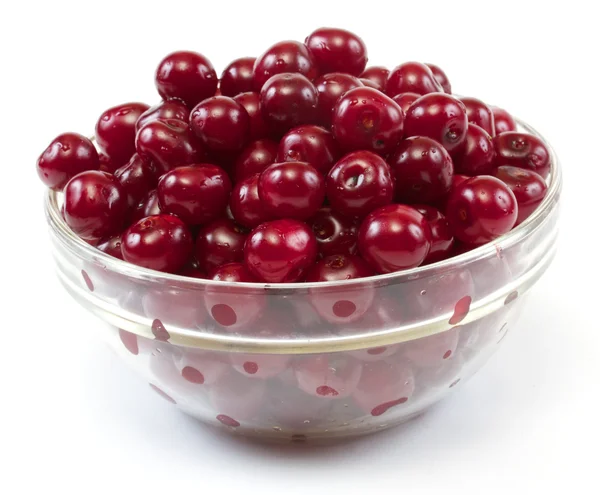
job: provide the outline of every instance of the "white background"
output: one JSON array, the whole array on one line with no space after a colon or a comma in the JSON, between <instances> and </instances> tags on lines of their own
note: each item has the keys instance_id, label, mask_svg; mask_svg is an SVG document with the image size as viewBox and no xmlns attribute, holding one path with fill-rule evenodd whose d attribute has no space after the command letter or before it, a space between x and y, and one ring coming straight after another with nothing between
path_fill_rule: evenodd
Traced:
<instances>
[{"instance_id":1,"label":"white background","mask_svg":"<svg viewBox=\"0 0 600 495\"><path fill-rule=\"evenodd\" d=\"M2 178L0 233L1 272L0 327L0 494L43 493L56 488L62 493L279 493L506 493L540 493L551 488L589 494L597 484L597 448L600 437L600 326L598 320L600 152L599 31L589 2L472 1L415 2L247 1L237 7L234 2L53 1L39 2L2 2L0 9L0 159ZM56 134L70 130L91 134L96 118L107 107L130 100L157 102L152 78L157 62L174 49L193 49L208 55L219 73L232 57L259 54L273 42L289 38L301 40L321 24L344 27L360 34L368 45L371 64L393 65L408 60L435 62L446 70L457 93L475 96L508 109L540 130L553 144L563 163L565 180L560 248L554 264L536 287L520 322L485 368L457 392L421 418L397 429L331 448L267 447L232 439L184 416L156 395L104 348L91 331L98 323L66 296L53 273L42 209L42 188L33 169L38 155Z\"/></svg>"}]
</instances>

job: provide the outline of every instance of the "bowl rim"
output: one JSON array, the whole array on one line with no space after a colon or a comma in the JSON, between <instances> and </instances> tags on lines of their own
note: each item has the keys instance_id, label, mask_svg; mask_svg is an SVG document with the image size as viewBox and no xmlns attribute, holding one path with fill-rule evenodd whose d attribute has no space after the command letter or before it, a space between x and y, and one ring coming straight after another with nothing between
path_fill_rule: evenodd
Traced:
<instances>
[{"instance_id":1,"label":"bowl rim","mask_svg":"<svg viewBox=\"0 0 600 495\"><path fill-rule=\"evenodd\" d=\"M48 223L65 246L84 259L93 259L101 264L107 269L123 275L147 281L150 280L184 287L188 289L212 287L216 288L234 287L238 289L258 290L279 293L300 292L317 289L337 288L350 289L357 286L372 285L377 286L403 282L446 272L485 258L497 256L498 252L510 248L527 237L541 224L548 213L555 205L562 187L562 168L554 150L544 137L532 127L519 119L515 118L516 123L527 132L539 138L549 148L550 156L551 170L547 193L542 202L528 218L514 229L491 242L482 245L472 250L442 261L405 270L356 279L328 282L273 283L253 282L229 282L195 278L182 275L172 274L141 267L113 257L99 250L78 237L67 225L60 212L58 204L59 192L50 190L46 193L45 208Z\"/></svg>"}]
</instances>

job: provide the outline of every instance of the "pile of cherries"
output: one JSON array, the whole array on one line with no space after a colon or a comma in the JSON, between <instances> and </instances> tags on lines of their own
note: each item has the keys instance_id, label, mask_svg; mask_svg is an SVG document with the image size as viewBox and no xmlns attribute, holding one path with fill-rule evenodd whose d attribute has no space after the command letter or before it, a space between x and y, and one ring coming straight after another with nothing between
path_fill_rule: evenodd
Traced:
<instances>
[{"instance_id":1,"label":"pile of cherries","mask_svg":"<svg viewBox=\"0 0 600 495\"><path fill-rule=\"evenodd\" d=\"M234 282L312 282L344 280L403 270L439 261L496 239L524 221L545 198L551 153L538 137L517 131L512 116L475 98L452 96L447 75L438 66L408 61L391 70L375 66L367 68L367 47L357 35L341 29L321 28L309 35L304 42L281 41L256 58L238 58L228 65L219 79L209 59L190 50L171 53L159 63L154 80L162 101L153 107L140 103L126 103L106 110L96 122L95 142L81 135L69 132L56 137L38 159L37 168L44 185L64 192L64 219L76 235L108 254L146 268L195 277Z\"/></svg>"}]
</instances>

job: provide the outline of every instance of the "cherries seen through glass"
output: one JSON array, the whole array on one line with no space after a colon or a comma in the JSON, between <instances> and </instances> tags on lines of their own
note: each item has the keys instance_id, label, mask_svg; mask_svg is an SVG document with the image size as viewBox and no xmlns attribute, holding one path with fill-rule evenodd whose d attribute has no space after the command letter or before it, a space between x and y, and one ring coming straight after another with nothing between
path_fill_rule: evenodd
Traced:
<instances>
[{"instance_id":1,"label":"cherries seen through glass","mask_svg":"<svg viewBox=\"0 0 600 495\"><path fill-rule=\"evenodd\" d=\"M508 111L471 96L455 96L448 73L436 64L411 61L370 66L366 43L355 33L337 27L321 27L303 37L304 41L286 40L274 43L261 53L244 53L216 70L204 49L174 51L159 61L155 72L156 100L145 102L116 102L83 130L65 132L52 139L36 161L38 177L57 195L64 221L73 234L98 249L98 256L110 256L147 269L229 283L329 283L403 271L440 262L502 237L534 215L546 197L552 173L552 152L542 139L525 131ZM199 311L234 332L246 321L264 321L263 309L233 291L226 302L209 292ZM370 322L368 310L376 304L369 286L343 300L310 297L308 302L329 323ZM295 374L300 388L312 389L311 366L299 366ZM255 376L268 376L268 364L251 362L250 370L265 368ZM347 368L354 386L363 387L355 368Z\"/></svg>"}]
</instances>

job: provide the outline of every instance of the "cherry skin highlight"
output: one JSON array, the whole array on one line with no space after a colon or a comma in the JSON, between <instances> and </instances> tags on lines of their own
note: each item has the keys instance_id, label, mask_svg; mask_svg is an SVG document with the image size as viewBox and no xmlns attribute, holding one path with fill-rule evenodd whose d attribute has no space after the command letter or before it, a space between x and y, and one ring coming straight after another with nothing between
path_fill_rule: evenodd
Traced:
<instances>
[{"instance_id":1,"label":"cherry skin highlight","mask_svg":"<svg viewBox=\"0 0 600 495\"><path fill-rule=\"evenodd\" d=\"M200 269L207 273L224 264L234 262L239 262L243 261L243 253L244 243L248 233L228 219L218 219L202 227L196 238L195 247L195 256L198 262Z\"/></svg>"},{"instance_id":2,"label":"cherry skin highlight","mask_svg":"<svg viewBox=\"0 0 600 495\"><path fill-rule=\"evenodd\" d=\"M244 148L235 161L233 175L234 181L238 182L257 173L261 173L264 169L276 161L278 150L278 144L274 141L266 139L260 139L252 142Z\"/></svg>"},{"instance_id":3,"label":"cherry skin highlight","mask_svg":"<svg viewBox=\"0 0 600 495\"><path fill-rule=\"evenodd\" d=\"M355 220L344 216L332 210L332 207L323 207L307 222L314 233L316 238L320 255L327 256L338 254L343 255L352 255L357 253L357 240L358 226Z\"/></svg>"},{"instance_id":4,"label":"cherry skin highlight","mask_svg":"<svg viewBox=\"0 0 600 495\"><path fill-rule=\"evenodd\" d=\"M431 247L429 253L425 259L423 264L428 264L450 258L454 244L454 238L451 232L445 215L434 207L427 205L412 205L416 210L424 216L430 228L432 236L431 241Z\"/></svg>"},{"instance_id":5,"label":"cherry skin highlight","mask_svg":"<svg viewBox=\"0 0 600 495\"><path fill-rule=\"evenodd\" d=\"M219 86L222 95L232 97L241 93L252 91L254 87L253 70L256 59L255 57L243 57L232 61L224 70L221 76Z\"/></svg>"},{"instance_id":6,"label":"cherry skin highlight","mask_svg":"<svg viewBox=\"0 0 600 495\"><path fill-rule=\"evenodd\" d=\"M390 70L386 68L381 66L372 66L365 69L360 76L360 79L365 79L369 80L374 83L377 89L384 92Z\"/></svg>"},{"instance_id":7,"label":"cherry skin highlight","mask_svg":"<svg viewBox=\"0 0 600 495\"><path fill-rule=\"evenodd\" d=\"M247 228L252 229L269 220L273 219L258 194L258 183L260 174L255 174L236 183L232 191L229 205L233 219L239 224Z\"/></svg>"},{"instance_id":8,"label":"cherry skin highlight","mask_svg":"<svg viewBox=\"0 0 600 495\"><path fill-rule=\"evenodd\" d=\"M315 84L318 94L317 117L318 123L324 127L329 129L332 124L333 111L336 103L339 97L351 89L365 85L357 78L351 75L343 73L330 73L323 75L316 80Z\"/></svg>"},{"instance_id":9,"label":"cherry skin highlight","mask_svg":"<svg viewBox=\"0 0 600 495\"><path fill-rule=\"evenodd\" d=\"M444 92L448 94L452 94L450 81L444 71L438 66L430 63L426 63L425 65L430 68L437 82L441 85Z\"/></svg>"},{"instance_id":10,"label":"cherry skin highlight","mask_svg":"<svg viewBox=\"0 0 600 495\"><path fill-rule=\"evenodd\" d=\"M273 45L255 61L253 73L254 85L254 91L260 91L269 78L275 75L283 73L297 73L305 76L311 81L317 78L319 74L315 59L306 46L302 43L295 41L282 41Z\"/></svg>"},{"instance_id":11,"label":"cherry skin highlight","mask_svg":"<svg viewBox=\"0 0 600 495\"><path fill-rule=\"evenodd\" d=\"M511 115L505 110L497 107L492 107L492 110L494 117L495 134L498 134L517 130L517 126L515 121Z\"/></svg>"},{"instance_id":12,"label":"cherry skin highlight","mask_svg":"<svg viewBox=\"0 0 600 495\"><path fill-rule=\"evenodd\" d=\"M401 108L405 115L411 105L423 95L419 95L421 94L410 92L405 93L401 93L397 95L392 98Z\"/></svg>"},{"instance_id":13,"label":"cherry skin highlight","mask_svg":"<svg viewBox=\"0 0 600 495\"><path fill-rule=\"evenodd\" d=\"M343 72L352 75L357 76L364 71L368 59L366 46L361 38L351 32L341 29L324 27L316 30L307 37L305 43L315 60L318 68L321 74L336 72Z\"/></svg>"},{"instance_id":14,"label":"cherry skin highlight","mask_svg":"<svg viewBox=\"0 0 600 495\"><path fill-rule=\"evenodd\" d=\"M294 128L284 135L279 144L277 155L277 162L295 161L308 163L322 174L327 174L340 155L338 147L331 133L323 128L315 125L305 125Z\"/></svg>"},{"instance_id":15,"label":"cherry skin highlight","mask_svg":"<svg viewBox=\"0 0 600 495\"><path fill-rule=\"evenodd\" d=\"M518 225L531 215L543 200L546 194L548 188L544 180L540 175L533 171L510 166L501 166L496 169L493 175L507 185L514 194L518 204L518 217L515 225Z\"/></svg>"},{"instance_id":16,"label":"cherry skin highlight","mask_svg":"<svg viewBox=\"0 0 600 495\"><path fill-rule=\"evenodd\" d=\"M139 116L138 120L136 122L136 132L146 124L156 120L166 120L173 119L188 123L190 111L187 107L181 100L171 99L172 100L163 101L158 104L151 107Z\"/></svg>"},{"instance_id":17,"label":"cherry skin highlight","mask_svg":"<svg viewBox=\"0 0 600 495\"><path fill-rule=\"evenodd\" d=\"M494 168L495 152L492 138L488 132L473 123L469 123L465 140L462 147L454 154L455 171L457 173L469 176L486 175L491 174Z\"/></svg>"},{"instance_id":18,"label":"cherry skin highlight","mask_svg":"<svg viewBox=\"0 0 600 495\"><path fill-rule=\"evenodd\" d=\"M242 106L243 106L248 114L250 120L249 139L256 140L267 137L269 133L267 125L260 110L260 98L258 93L252 92L246 92L236 95L233 99Z\"/></svg>"},{"instance_id":19,"label":"cherry skin highlight","mask_svg":"<svg viewBox=\"0 0 600 495\"><path fill-rule=\"evenodd\" d=\"M486 131L490 136L495 137L495 124L493 111L490 107L480 100L472 97L461 97L460 100L464 105L467 111L468 122L477 125Z\"/></svg>"},{"instance_id":20,"label":"cherry skin highlight","mask_svg":"<svg viewBox=\"0 0 600 495\"><path fill-rule=\"evenodd\" d=\"M549 150L542 140L533 135L519 132L504 132L494 138L494 148L496 153L495 166L502 166L507 165L531 170L546 178L550 170L550 154Z\"/></svg>"},{"instance_id":21,"label":"cherry skin highlight","mask_svg":"<svg viewBox=\"0 0 600 495\"><path fill-rule=\"evenodd\" d=\"M394 68L390 73L388 77L385 89L385 93L390 97L403 93L412 92L422 95L437 92L442 92L443 88L436 79L431 69L424 64L417 62L406 62Z\"/></svg>"}]
</instances>

